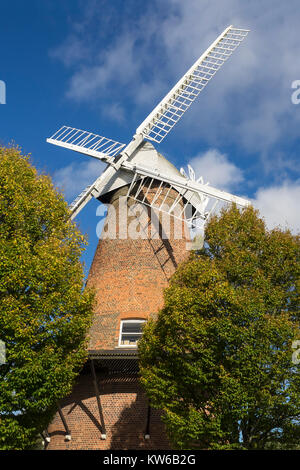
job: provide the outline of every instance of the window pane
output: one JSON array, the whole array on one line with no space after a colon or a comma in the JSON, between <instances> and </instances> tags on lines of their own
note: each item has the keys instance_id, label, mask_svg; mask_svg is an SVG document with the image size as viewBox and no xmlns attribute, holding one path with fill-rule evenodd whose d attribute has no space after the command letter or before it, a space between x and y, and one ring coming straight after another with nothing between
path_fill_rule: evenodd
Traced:
<instances>
[{"instance_id":1,"label":"window pane","mask_svg":"<svg viewBox=\"0 0 300 470\"><path fill-rule=\"evenodd\" d=\"M141 333L142 331L142 323L144 322L124 322L123 325L122 332L125 333Z\"/></svg>"},{"instance_id":2,"label":"window pane","mask_svg":"<svg viewBox=\"0 0 300 470\"><path fill-rule=\"evenodd\" d=\"M134 335L126 334L122 334L121 340L121 344L124 345L135 345L141 336L142 335Z\"/></svg>"}]
</instances>

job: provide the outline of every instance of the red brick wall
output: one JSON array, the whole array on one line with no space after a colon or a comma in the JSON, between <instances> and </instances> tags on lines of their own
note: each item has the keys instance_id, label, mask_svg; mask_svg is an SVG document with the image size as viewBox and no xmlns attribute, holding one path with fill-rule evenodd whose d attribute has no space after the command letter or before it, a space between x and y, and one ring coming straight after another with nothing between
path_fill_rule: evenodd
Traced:
<instances>
[{"instance_id":1,"label":"red brick wall","mask_svg":"<svg viewBox=\"0 0 300 470\"><path fill-rule=\"evenodd\" d=\"M71 441L66 441L64 427L58 413L48 429L51 440L46 449L50 450L55 449L83 450L96 449L100 450L115 449L171 449L166 437L163 424L160 418L160 412L152 409L150 421L150 439L145 441L144 436L146 428L148 401L136 378L128 377L123 379L117 378L98 378L99 389L101 396L101 401L107 436L107 440L101 440L101 430L99 414L91 375L86 374L80 376L71 396L67 398L60 404L72 436Z\"/></svg>"},{"instance_id":2,"label":"red brick wall","mask_svg":"<svg viewBox=\"0 0 300 470\"><path fill-rule=\"evenodd\" d=\"M168 281L178 266L188 255L186 238L175 239L173 232L173 222L171 218L171 229L169 239L153 239L149 230L147 239L119 239L117 230L117 239L100 239L88 277L87 285L95 287L97 305L96 305L92 327L90 331L89 350L106 349L114 349L118 344L121 320L127 318L146 319L157 314L158 310L163 306L163 291L168 285ZM127 188L115 192L110 201L118 214L119 204L119 196L127 192ZM176 196L176 192L172 190L166 201L170 206ZM135 217L130 217L127 221L129 225ZM147 196L150 200L154 193L149 192ZM164 191L160 199L165 197ZM131 200L128 204L134 204ZM149 218L147 224L149 229Z\"/></svg>"}]
</instances>

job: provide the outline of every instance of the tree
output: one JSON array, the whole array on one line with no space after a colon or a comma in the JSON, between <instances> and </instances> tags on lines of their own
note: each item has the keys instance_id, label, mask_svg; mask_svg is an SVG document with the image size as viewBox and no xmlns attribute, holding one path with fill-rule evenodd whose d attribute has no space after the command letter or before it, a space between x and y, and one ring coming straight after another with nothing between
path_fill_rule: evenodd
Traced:
<instances>
[{"instance_id":1,"label":"tree","mask_svg":"<svg viewBox=\"0 0 300 470\"><path fill-rule=\"evenodd\" d=\"M29 156L22 155L19 149L0 147L0 339L5 345L6 359L0 365L0 449L26 449L36 442L37 434L45 429L57 407L57 401L69 393L75 378L86 358L86 334L90 323L93 298L91 291L83 290L83 271L80 258L85 242L84 238L70 219L70 215L66 202L53 186L48 176L40 175L30 163Z\"/></svg>"},{"instance_id":2,"label":"tree","mask_svg":"<svg viewBox=\"0 0 300 470\"><path fill-rule=\"evenodd\" d=\"M233 206L211 219L206 228L204 248L179 267L165 293L165 303L156 321L148 321L139 344L141 381L154 407L162 409L167 431L175 447L189 449L242 449L291 448L299 444L300 432L300 385L298 361L292 361L294 341L299 340L300 238L278 228L268 231L264 222L252 207L240 211Z\"/></svg>"}]
</instances>

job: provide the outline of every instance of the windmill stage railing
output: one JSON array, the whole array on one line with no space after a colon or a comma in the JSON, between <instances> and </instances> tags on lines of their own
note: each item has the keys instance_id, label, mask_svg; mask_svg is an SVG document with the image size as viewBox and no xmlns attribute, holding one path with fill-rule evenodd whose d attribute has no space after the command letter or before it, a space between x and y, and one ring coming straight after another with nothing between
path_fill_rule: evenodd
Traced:
<instances>
[{"instance_id":1,"label":"windmill stage railing","mask_svg":"<svg viewBox=\"0 0 300 470\"><path fill-rule=\"evenodd\" d=\"M205 207L208 201L206 197L200 209L196 209L191 204L191 200L196 194L187 190L183 194L178 193L171 205L167 204L168 197L173 190L177 191L175 187L161 180L159 186L156 179L136 174L128 190L127 197L154 210L155 213L162 213L181 221L182 223L186 223L189 228L193 227L202 228L210 212L205 212ZM199 207L202 202L199 201ZM186 197L188 199L182 199Z\"/></svg>"},{"instance_id":2,"label":"windmill stage railing","mask_svg":"<svg viewBox=\"0 0 300 470\"><path fill-rule=\"evenodd\" d=\"M249 201L243 198L231 194L198 181L192 181L181 175L177 177L172 176L165 173L154 171L149 168L148 167L126 161L122 164L122 168L133 171L136 176L143 177L148 176L154 180L162 181L174 187L177 191L181 192L187 190L199 195L199 197L207 197L220 200L226 203L234 203L241 207L245 207L250 205Z\"/></svg>"}]
</instances>

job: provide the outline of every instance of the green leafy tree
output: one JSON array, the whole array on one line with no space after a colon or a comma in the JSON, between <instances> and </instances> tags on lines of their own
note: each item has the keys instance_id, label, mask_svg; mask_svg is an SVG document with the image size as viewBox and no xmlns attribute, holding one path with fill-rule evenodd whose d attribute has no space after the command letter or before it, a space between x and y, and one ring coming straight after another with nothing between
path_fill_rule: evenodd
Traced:
<instances>
[{"instance_id":1,"label":"green leafy tree","mask_svg":"<svg viewBox=\"0 0 300 470\"><path fill-rule=\"evenodd\" d=\"M18 148L0 148L0 339L5 345L5 363L0 362L0 449L26 449L36 442L37 434L45 429L55 410L57 401L70 392L74 380L86 357L86 334L90 323L93 297L91 292L83 289L83 271L80 258L85 243L84 238L69 218L70 214L64 199L55 189L47 175L38 175L35 168L30 164L29 157L22 155Z\"/></svg>"},{"instance_id":2,"label":"green leafy tree","mask_svg":"<svg viewBox=\"0 0 300 470\"><path fill-rule=\"evenodd\" d=\"M252 207L240 211L234 206L211 219L206 228L204 248L179 267L165 293L165 303L156 321L149 321L139 344L141 379L153 406L162 409L168 433L175 447L187 449L249 449L292 448L300 442L300 390L299 367L293 359L293 341L299 340L300 238L277 228L270 232Z\"/></svg>"}]
</instances>

